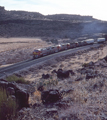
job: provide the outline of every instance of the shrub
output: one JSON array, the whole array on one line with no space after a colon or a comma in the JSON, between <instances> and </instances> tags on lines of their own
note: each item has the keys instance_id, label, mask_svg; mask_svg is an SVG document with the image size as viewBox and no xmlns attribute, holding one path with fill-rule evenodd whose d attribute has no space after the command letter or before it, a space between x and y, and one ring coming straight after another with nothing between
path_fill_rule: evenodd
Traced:
<instances>
[{"instance_id":1,"label":"shrub","mask_svg":"<svg viewBox=\"0 0 107 120\"><path fill-rule=\"evenodd\" d=\"M18 83L29 84L30 82L29 81L25 81L23 77L18 77L14 75L10 75L12 76L9 76L5 79L10 82L16 81L14 82Z\"/></svg>"},{"instance_id":2,"label":"shrub","mask_svg":"<svg viewBox=\"0 0 107 120\"><path fill-rule=\"evenodd\" d=\"M52 88L52 87L57 85L58 84L58 80L57 80L49 79L51 80L46 80L40 81L37 85L37 89L41 87Z\"/></svg>"},{"instance_id":3,"label":"shrub","mask_svg":"<svg viewBox=\"0 0 107 120\"><path fill-rule=\"evenodd\" d=\"M9 96L8 98L8 94L7 94L5 89L0 88L0 120L12 120L13 117L15 117L17 111L18 105L16 101L14 100L13 99L13 98Z\"/></svg>"},{"instance_id":4,"label":"shrub","mask_svg":"<svg viewBox=\"0 0 107 120\"><path fill-rule=\"evenodd\" d=\"M84 67L88 67L89 65L89 63L85 63L81 66Z\"/></svg>"}]
</instances>

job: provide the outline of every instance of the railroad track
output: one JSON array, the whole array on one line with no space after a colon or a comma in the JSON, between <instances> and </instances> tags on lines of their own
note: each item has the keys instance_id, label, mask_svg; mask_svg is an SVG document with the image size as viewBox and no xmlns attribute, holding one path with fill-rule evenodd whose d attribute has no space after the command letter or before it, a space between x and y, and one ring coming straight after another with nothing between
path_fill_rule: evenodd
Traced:
<instances>
[{"instance_id":1,"label":"railroad track","mask_svg":"<svg viewBox=\"0 0 107 120\"><path fill-rule=\"evenodd\" d=\"M32 60L31 59L20 62L6 67L0 68L0 78L5 77L7 75L8 77L8 75L18 71L21 70L25 69L26 68L34 65L41 62L46 61L50 59L55 58L61 56L65 56L63 55L75 53L78 51L80 51L90 49L90 47L97 47L100 45L98 44L92 44L94 45L89 45L81 47L79 47L75 48L60 52L46 56L36 59Z\"/></svg>"}]
</instances>

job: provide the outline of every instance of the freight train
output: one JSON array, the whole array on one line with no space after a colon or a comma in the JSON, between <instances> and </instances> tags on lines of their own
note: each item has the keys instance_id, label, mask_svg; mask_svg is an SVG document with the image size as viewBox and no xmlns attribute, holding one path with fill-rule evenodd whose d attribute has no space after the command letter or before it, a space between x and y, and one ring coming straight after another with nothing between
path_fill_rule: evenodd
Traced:
<instances>
[{"instance_id":1,"label":"freight train","mask_svg":"<svg viewBox=\"0 0 107 120\"><path fill-rule=\"evenodd\" d=\"M57 45L44 48L39 49L35 49L33 52L33 59L34 59L45 56L51 54L59 52L65 50L74 48L83 46L88 45L94 44L97 43L105 43L107 40L106 38L97 38L97 40L92 39L88 39L78 42L69 43L65 43Z\"/></svg>"}]
</instances>

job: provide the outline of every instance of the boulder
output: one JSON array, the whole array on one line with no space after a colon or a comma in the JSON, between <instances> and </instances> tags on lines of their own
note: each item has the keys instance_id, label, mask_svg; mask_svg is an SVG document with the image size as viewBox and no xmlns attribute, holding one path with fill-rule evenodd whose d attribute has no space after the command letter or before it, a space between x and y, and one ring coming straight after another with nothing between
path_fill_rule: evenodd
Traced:
<instances>
[{"instance_id":1,"label":"boulder","mask_svg":"<svg viewBox=\"0 0 107 120\"><path fill-rule=\"evenodd\" d=\"M29 107L28 101L29 95L29 94L25 91L26 90L18 86L18 84L14 82L10 82L0 81L0 87L5 88L3 89L7 89L5 90L9 93L10 97L12 95L14 95L16 99L19 103L19 108L25 107Z\"/></svg>"},{"instance_id":2,"label":"boulder","mask_svg":"<svg viewBox=\"0 0 107 120\"><path fill-rule=\"evenodd\" d=\"M61 95L58 90L57 90L49 89L51 90L44 91L41 93L41 97L42 101L44 104L57 102L57 101L61 99Z\"/></svg>"},{"instance_id":3,"label":"boulder","mask_svg":"<svg viewBox=\"0 0 107 120\"><path fill-rule=\"evenodd\" d=\"M57 71L57 77L61 79L64 78L68 78L69 76L69 71Z\"/></svg>"},{"instance_id":4,"label":"boulder","mask_svg":"<svg viewBox=\"0 0 107 120\"><path fill-rule=\"evenodd\" d=\"M45 79L47 79L51 76L48 74L44 75L46 74L42 74L42 78Z\"/></svg>"},{"instance_id":5,"label":"boulder","mask_svg":"<svg viewBox=\"0 0 107 120\"><path fill-rule=\"evenodd\" d=\"M19 90L17 90L15 95L17 100L18 100L18 102L20 106L19 108L25 107L29 107L28 98L29 100L29 94L23 90L21 89Z\"/></svg>"},{"instance_id":6,"label":"boulder","mask_svg":"<svg viewBox=\"0 0 107 120\"><path fill-rule=\"evenodd\" d=\"M59 69L57 70L58 71L54 70L50 73L56 73L58 78L63 79L64 78L68 78L70 74L72 75L76 74L71 70L63 71L63 69Z\"/></svg>"}]
</instances>

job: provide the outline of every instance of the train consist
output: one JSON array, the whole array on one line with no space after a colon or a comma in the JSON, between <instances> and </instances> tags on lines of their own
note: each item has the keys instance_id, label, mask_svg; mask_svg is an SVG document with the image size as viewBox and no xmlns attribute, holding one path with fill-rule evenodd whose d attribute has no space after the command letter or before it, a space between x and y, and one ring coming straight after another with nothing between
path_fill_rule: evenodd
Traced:
<instances>
[{"instance_id":1,"label":"train consist","mask_svg":"<svg viewBox=\"0 0 107 120\"><path fill-rule=\"evenodd\" d=\"M98 38L97 40L91 39L84 40L79 42L68 43L58 44L60 45L51 46L46 48L36 49L33 51L33 59L34 59L44 56L55 53L65 50L70 49L77 47L79 47L92 44L99 43L104 43L106 40L106 38Z\"/></svg>"}]
</instances>

